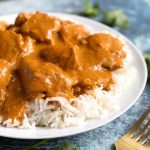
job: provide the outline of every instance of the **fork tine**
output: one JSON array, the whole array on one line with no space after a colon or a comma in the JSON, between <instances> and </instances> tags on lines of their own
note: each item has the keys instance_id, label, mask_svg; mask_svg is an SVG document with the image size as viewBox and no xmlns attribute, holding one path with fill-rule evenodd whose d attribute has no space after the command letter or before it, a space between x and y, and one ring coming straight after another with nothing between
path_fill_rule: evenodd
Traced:
<instances>
[{"instance_id":1,"label":"fork tine","mask_svg":"<svg viewBox=\"0 0 150 150\"><path fill-rule=\"evenodd\" d=\"M141 125L149 113L150 112L150 108L148 108L148 109L141 117L137 122L138 123L134 123L136 124L129 130L128 134L129 134L131 138L134 136L135 131L137 131L137 130Z\"/></svg>"},{"instance_id":2,"label":"fork tine","mask_svg":"<svg viewBox=\"0 0 150 150\"><path fill-rule=\"evenodd\" d=\"M145 125L141 131L137 134L135 138L137 138L134 140L139 141L146 130L150 124L150 119Z\"/></svg>"},{"instance_id":3,"label":"fork tine","mask_svg":"<svg viewBox=\"0 0 150 150\"><path fill-rule=\"evenodd\" d=\"M142 143L143 146L149 138L150 136L150 129L145 136L144 136L140 142Z\"/></svg>"}]
</instances>

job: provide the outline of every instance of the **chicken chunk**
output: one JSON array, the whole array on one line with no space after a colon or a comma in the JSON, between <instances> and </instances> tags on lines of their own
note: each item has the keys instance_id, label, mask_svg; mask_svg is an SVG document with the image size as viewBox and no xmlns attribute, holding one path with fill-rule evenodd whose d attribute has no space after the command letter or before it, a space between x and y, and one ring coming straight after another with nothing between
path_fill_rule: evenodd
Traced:
<instances>
[{"instance_id":1,"label":"chicken chunk","mask_svg":"<svg viewBox=\"0 0 150 150\"><path fill-rule=\"evenodd\" d=\"M22 43L22 39L23 40L21 36L9 31L0 31L0 58L3 58L9 61L13 62L21 52L21 48L20 48Z\"/></svg>"},{"instance_id":2,"label":"chicken chunk","mask_svg":"<svg viewBox=\"0 0 150 150\"><path fill-rule=\"evenodd\" d=\"M82 46L80 47L75 47L72 52L72 55L69 60L67 66L66 64L67 71L73 77L77 79L78 83L74 87L75 94L81 94L85 92L87 90L92 89L97 86L100 86L104 88L102 89L108 90L110 89L112 84L113 84L113 79L111 73L101 67L101 64L96 54L90 49L89 50L86 46Z\"/></svg>"},{"instance_id":3,"label":"chicken chunk","mask_svg":"<svg viewBox=\"0 0 150 150\"><path fill-rule=\"evenodd\" d=\"M88 37L88 41L90 46L95 52L99 56L99 60L101 61L103 69L104 68L110 70L115 70L121 68L123 64L123 61L122 61L125 57L126 56L124 51L122 50L123 46L121 42L116 38L112 36L109 34L103 33L99 33L101 34L95 34Z\"/></svg>"},{"instance_id":4,"label":"chicken chunk","mask_svg":"<svg viewBox=\"0 0 150 150\"><path fill-rule=\"evenodd\" d=\"M88 36L89 34L89 32L81 25L79 25L69 21L63 21L61 24L61 26L60 33L65 42L72 45L73 44L75 44L79 42L77 41Z\"/></svg>"},{"instance_id":5,"label":"chicken chunk","mask_svg":"<svg viewBox=\"0 0 150 150\"><path fill-rule=\"evenodd\" d=\"M21 31L20 27L30 18L32 18L30 17L34 14L30 13L20 13L17 17L15 21L15 24L11 24L7 26L7 30L12 31L18 33L22 32Z\"/></svg>"},{"instance_id":6,"label":"chicken chunk","mask_svg":"<svg viewBox=\"0 0 150 150\"><path fill-rule=\"evenodd\" d=\"M70 47L66 44L64 42L62 38L58 36L60 35L56 34L53 39L53 43L51 45L46 48L42 50L41 51L41 55L44 59L61 67L65 69L66 66L65 66L71 54L71 47Z\"/></svg>"},{"instance_id":7,"label":"chicken chunk","mask_svg":"<svg viewBox=\"0 0 150 150\"><path fill-rule=\"evenodd\" d=\"M99 71L95 70L86 69L82 71L78 70L74 71L76 72L72 71L69 73L73 75L71 76L77 78L78 82L77 84L73 86L74 93L75 95L79 95L84 93L89 90L94 89L96 87L100 87L105 90L107 91L111 89L111 85L112 86L114 82L112 76L113 75L109 72L104 70L97 70Z\"/></svg>"},{"instance_id":8,"label":"chicken chunk","mask_svg":"<svg viewBox=\"0 0 150 150\"><path fill-rule=\"evenodd\" d=\"M70 59L69 57L66 67L68 69L66 70L71 69L77 69L83 71L85 69L90 69L92 70L94 66L97 66L97 69L99 65L99 70L101 66L100 65L99 59L97 57L96 53L94 53L94 51L90 49L85 45L77 45L72 48Z\"/></svg>"},{"instance_id":9,"label":"chicken chunk","mask_svg":"<svg viewBox=\"0 0 150 150\"><path fill-rule=\"evenodd\" d=\"M42 94L45 94L51 97L52 96L68 96L72 92L71 89L72 86L75 82L70 76L61 69L55 65L51 63L47 62L45 62L42 60L36 58L30 57L25 57L20 64L19 71L26 93L30 96L35 97L42 96Z\"/></svg>"},{"instance_id":10,"label":"chicken chunk","mask_svg":"<svg viewBox=\"0 0 150 150\"><path fill-rule=\"evenodd\" d=\"M38 13L38 12L35 14L29 19L21 26L21 32L34 38L40 41L48 41L52 40L52 34L55 32L59 31L60 27L61 27L60 22L60 20L56 18L52 17L50 17L46 14L42 13Z\"/></svg>"},{"instance_id":11,"label":"chicken chunk","mask_svg":"<svg viewBox=\"0 0 150 150\"><path fill-rule=\"evenodd\" d=\"M33 51L32 46L33 48L32 44L32 40L29 38L23 38L22 36L15 33L11 31L0 31L0 57L1 59L5 59L6 60L12 64L12 66L15 66L17 61L19 57L19 56L23 55L24 56L29 54Z\"/></svg>"},{"instance_id":12,"label":"chicken chunk","mask_svg":"<svg viewBox=\"0 0 150 150\"><path fill-rule=\"evenodd\" d=\"M33 13L20 13L17 17L15 21L15 26L19 26L23 25L26 21L32 17Z\"/></svg>"}]
</instances>

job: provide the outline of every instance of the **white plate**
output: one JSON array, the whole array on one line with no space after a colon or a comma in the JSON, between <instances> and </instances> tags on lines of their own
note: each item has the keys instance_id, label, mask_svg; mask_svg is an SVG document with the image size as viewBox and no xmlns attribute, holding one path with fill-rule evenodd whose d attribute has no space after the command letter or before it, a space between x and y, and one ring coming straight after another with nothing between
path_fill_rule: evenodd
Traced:
<instances>
[{"instance_id":1,"label":"white plate","mask_svg":"<svg viewBox=\"0 0 150 150\"><path fill-rule=\"evenodd\" d=\"M139 50L132 44L130 40L129 40L119 33L112 29L98 22L82 17L67 14L57 13L48 13L51 15L59 17L62 19L65 19L74 21L78 23L81 23L90 28L94 32L109 31L122 37L125 39L129 47L134 55L133 56L133 65L137 68L137 72L138 76L136 82L133 84L131 86L128 90L126 90L121 99L120 106L120 110L112 113L107 118L100 120L93 120L87 121L84 127L71 127L60 129L53 129L41 127L36 128L31 130L32 129L24 129L12 128L0 127L0 136L25 139L38 139L51 138L62 137L76 134L84 132L101 126L113 120L118 117L126 111L134 104L141 94L142 93L146 83L147 73L146 65L144 60ZM13 15L9 15L0 17L0 20L4 20L9 23L13 23L17 15Z\"/></svg>"}]
</instances>

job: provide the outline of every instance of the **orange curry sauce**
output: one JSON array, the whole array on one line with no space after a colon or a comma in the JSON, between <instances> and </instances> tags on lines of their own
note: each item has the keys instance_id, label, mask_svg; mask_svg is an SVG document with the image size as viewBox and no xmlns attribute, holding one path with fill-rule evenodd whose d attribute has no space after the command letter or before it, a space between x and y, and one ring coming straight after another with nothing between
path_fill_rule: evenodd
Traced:
<instances>
[{"instance_id":1,"label":"orange curry sauce","mask_svg":"<svg viewBox=\"0 0 150 150\"><path fill-rule=\"evenodd\" d=\"M42 98L59 96L67 98L75 97L83 93L87 90L93 89L97 86L101 86L105 90L109 90L111 86L114 82L112 78L112 71L122 68L123 64L123 60L126 56L124 51L122 49L123 46L119 40L109 34L103 33L95 34L91 34L82 26L69 21L63 21L54 17L50 17L46 14L38 12L34 14L27 14L23 13L19 14L14 25L7 25L3 22L0 23L0 115L5 120L9 118L15 119L22 121L24 117L24 113L28 102L33 100L36 98Z\"/></svg>"}]
</instances>

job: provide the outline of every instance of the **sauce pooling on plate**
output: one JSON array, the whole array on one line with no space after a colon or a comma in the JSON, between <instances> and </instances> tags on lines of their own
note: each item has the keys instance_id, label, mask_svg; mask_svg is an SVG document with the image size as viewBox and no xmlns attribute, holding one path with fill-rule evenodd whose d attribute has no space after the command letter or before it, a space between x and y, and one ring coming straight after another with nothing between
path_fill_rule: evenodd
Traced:
<instances>
[{"instance_id":1,"label":"sauce pooling on plate","mask_svg":"<svg viewBox=\"0 0 150 150\"><path fill-rule=\"evenodd\" d=\"M82 26L69 21L63 21L57 18L49 16L43 13L38 12L34 14L27 14L23 13L19 14L14 24L12 25L6 25L4 22L0 23L0 116L5 120L10 118L14 120L15 119L22 121L24 117L24 113L26 110L26 106L29 102L39 98L56 97L64 97L68 99L79 96L79 95L84 93L88 90L94 89L96 87L102 87L103 89L108 91L114 83L112 76L112 71L116 70L123 67L123 60L126 55L123 49L122 43L116 38L109 34L103 33L95 34L91 34Z\"/></svg>"}]
</instances>

